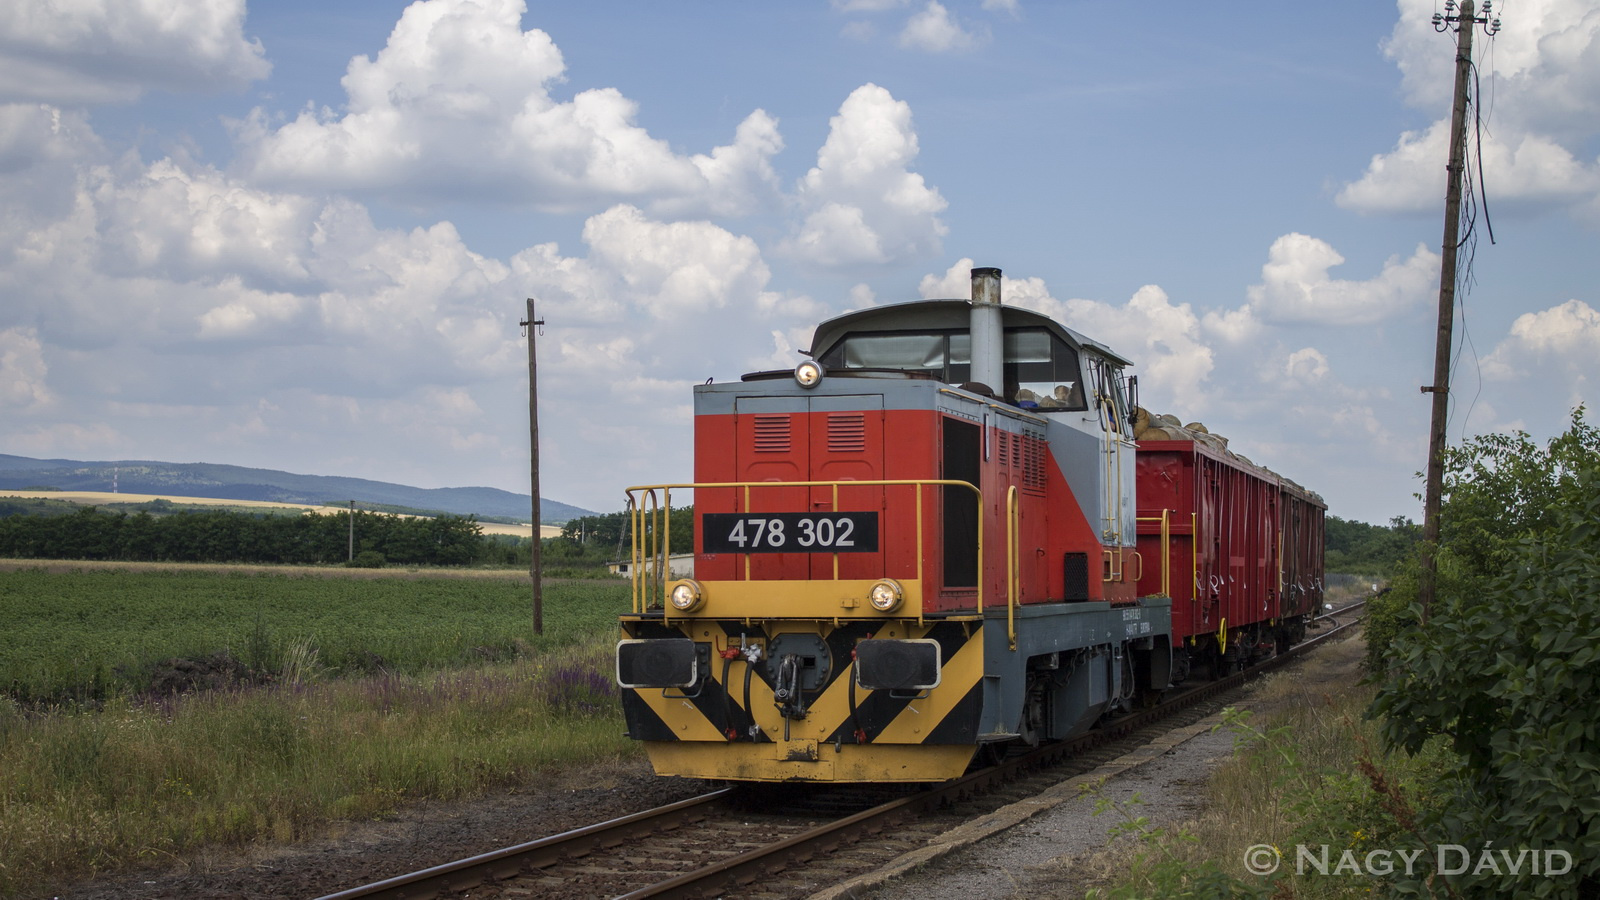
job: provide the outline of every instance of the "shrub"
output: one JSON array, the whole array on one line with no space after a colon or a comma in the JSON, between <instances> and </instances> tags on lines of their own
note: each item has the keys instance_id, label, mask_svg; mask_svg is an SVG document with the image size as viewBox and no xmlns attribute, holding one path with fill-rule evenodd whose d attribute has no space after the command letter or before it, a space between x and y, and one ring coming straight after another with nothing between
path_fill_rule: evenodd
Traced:
<instances>
[{"instance_id":1,"label":"shrub","mask_svg":"<svg viewBox=\"0 0 1600 900\"><path fill-rule=\"evenodd\" d=\"M363 550L346 563L346 567L363 568L383 568L387 561L383 553L372 550Z\"/></svg>"},{"instance_id":2,"label":"shrub","mask_svg":"<svg viewBox=\"0 0 1600 900\"><path fill-rule=\"evenodd\" d=\"M1560 495L1549 498L1536 533L1515 539L1492 534L1474 544L1473 561L1491 568L1498 559L1507 566L1498 574L1465 577L1441 591L1428 625L1402 628L1392 642L1395 664L1373 704L1387 739L1415 754L1434 735L1446 735L1465 762L1455 801L1436 810L1430 825L1439 841L1480 848L1491 841L1507 849L1564 850L1573 855L1574 875L1566 879L1501 876L1493 872L1461 876L1455 888L1465 896L1591 896L1600 891L1600 720L1592 708L1600 689L1600 466L1572 472Z\"/></svg>"}]
</instances>

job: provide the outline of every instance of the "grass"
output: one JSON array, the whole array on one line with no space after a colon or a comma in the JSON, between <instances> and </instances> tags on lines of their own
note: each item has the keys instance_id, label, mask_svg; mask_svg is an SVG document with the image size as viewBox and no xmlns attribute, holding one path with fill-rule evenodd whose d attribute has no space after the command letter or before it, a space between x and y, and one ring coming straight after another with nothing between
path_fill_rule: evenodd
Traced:
<instances>
[{"instance_id":1,"label":"grass","mask_svg":"<svg viewBox=\"0 0 1600 900\"><path fill-rule=\"evenodd\" d=\"M609 668L609 640L510 662L424 675L384 674L322 682L306 679L318 665L303 652L277 685L148 699L116 698L95 709L42 713L0 700L0 895L10 896L104 871L175 857L206 847L299 839L334 820L382 818L410 800L461 798L576 764L633 757L639 748L625 737Z\"/></svg>"},{"instance_id":2,"label":"grass","mask_svg":"<svg viewBox=\"0 0 1600 900\"><path fill-rule=\"evenodd\" d=\"M183 672L194 673L193 665L175 672L174 661L202 661L206 685L275 676L292 647L310 646L328 674L359 674L383 671L414 672L503 660L560 647L610 630L628 604L627 585L618 581L547 582L544 593L545 634L533 635L530 590L526 576L467 578L429 575L355 578L216 568L33 567L0 572L0 691L25 704L81 700L98 701L126 693L185 686Z\"/></svg>"},{"instance_id":3,"label":"grass","mask_svg":"<svg viewBox=\"0 0 1600 900\"><path fill-rule=\"evenodd\" d=\"M97 873L178 858L210 848L299 839L336 821L383 818L411 800L464 798L576 765L635 758L640 749L626 738L610 669L616 617L630 605L623 582L545 582L543 635L533 635L527 576L454 577L438 573L289 574L281 570L73 565L0 570L0 882L0 896L27 895Z\"/></svg>"}]
</instances>

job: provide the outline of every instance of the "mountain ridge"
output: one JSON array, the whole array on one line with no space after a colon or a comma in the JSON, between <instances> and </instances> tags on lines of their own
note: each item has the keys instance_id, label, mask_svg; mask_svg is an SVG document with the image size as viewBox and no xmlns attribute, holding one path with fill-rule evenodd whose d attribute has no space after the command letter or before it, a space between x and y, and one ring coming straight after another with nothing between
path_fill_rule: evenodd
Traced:
<instances>
[{"instance_id":1,"label":"mountain ridge","mask_svg":"<svg viewBox=\"0 0 1600 900\"><path fill-rule=\"evenodd\" d=\"M348 476L324 476L214 463L174 463L146 460L85 461L64 459L38 459L0 453L0 490L19 490L33 488L105 491L115 488L126 493L171 494L234 500L260 500L310 504L345 503L349 501L468 515L528 520L532 496L488 487L423 488ZM596 513L541 496L540 511L542 524L560 524L572 518Z\"/></svg>"}]
</instances>

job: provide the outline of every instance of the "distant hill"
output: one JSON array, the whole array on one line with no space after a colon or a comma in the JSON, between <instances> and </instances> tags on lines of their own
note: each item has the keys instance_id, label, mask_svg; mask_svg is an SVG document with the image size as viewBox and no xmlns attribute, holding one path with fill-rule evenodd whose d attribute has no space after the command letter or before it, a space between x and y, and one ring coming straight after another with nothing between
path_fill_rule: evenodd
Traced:
<instances>
[{"instance_id":1,"label":"distant hill","mask_svg":"<svg viewBox=\"0 0 1600 900\"><path fill-rule=\"evenodd\" d=\"M312 504L357 502L366 504L527 521L531 496L485 487L425 489L359 478L308 475L228 465L199 463L181 464L136 460L106 461L44 460L0 454L0 489L13 490L44 488L86 491L111 491L114 474L118 490L129 493L168 494L236 500L256 500ZM558 524L593 512L541 497L541 523Z\"/></svg>"}]
</instances>

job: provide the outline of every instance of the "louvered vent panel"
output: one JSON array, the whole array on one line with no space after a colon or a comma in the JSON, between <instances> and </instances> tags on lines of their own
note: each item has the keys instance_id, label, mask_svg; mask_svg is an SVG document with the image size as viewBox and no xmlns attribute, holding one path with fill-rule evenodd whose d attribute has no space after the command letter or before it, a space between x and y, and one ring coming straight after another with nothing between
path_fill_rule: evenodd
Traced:
<instances>
[{"instance_id":1,"label":"louvered vent panel","mask_svg":"<svg viewBox=\"0 0 1600 900\"><path fill-rule=\"evenodd\" d=\"M1022 445L1023 489L1031 493L1043 493L1046 485L1045 466L1045 443L1041 437L1029 434L1017 442Z\"/></svg>"},{"instance_id":2,"label":"louvered vent panel","mask_svg":"<svg viewBox=\"0 0 1600 900\"><path fill-rule=\"evenodd\" d=\"M866 448L866 435L865 414L860 412L828 413L827 447L830 452L863 452Z\"/></svg>"},{"instance_id":3,"label":"louvered vent panel","mask_svg":"<svg viewBox=\"0 0 1600 900\"><path fill-rule=\"evenodd\" d=\"M789 415L755 415L754 420L754 448L756 452L789 452L791 448L791 423Z\"/></svg>"},{"instance_id":4,"label":"louvered vent panel","mask_svg":"<svg viewBox=\"0 0 1600 900\"><path fill-rule=\"evenodd\" d=\"M1004 468L1011 467L1010 447L1011 441L1011 436L1008 432L1002 431L998 431L998 453L997 455L1000 466Z\"/></svg>"}]
</instances>

